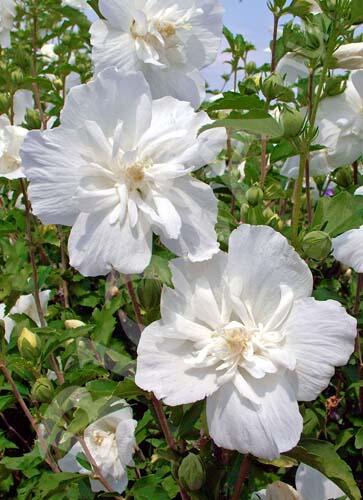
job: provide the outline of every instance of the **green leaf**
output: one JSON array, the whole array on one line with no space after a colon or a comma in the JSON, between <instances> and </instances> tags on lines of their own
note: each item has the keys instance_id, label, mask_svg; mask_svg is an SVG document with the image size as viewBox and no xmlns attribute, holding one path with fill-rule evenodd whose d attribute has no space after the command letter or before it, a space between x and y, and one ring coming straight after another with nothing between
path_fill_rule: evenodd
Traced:
<instances>
[{"instance_id":1,"label":"green leaf","mask_svg":"<svg viewBox=\"0 0 363 500\"><path fill-rule=\"evenodd\" d=\"M194 426L200 417L204 407L204 401L200 401L192 405L185 413L183 417L179 426L178 433L180 439L184 439L193 434L193 429L195 432Z\"/></svg>"},{"instance_id":2,"label":"green leaf","mask_svg":"<svg viewBox=\"0 0 363 500\"><path fill-rule=\"evenodd\" d=\"M351 3L351 20L352 24L359 24L363 23L363 15L362 4L361 0L352 0Z\"/></svg>"},{"instance_id":3,"label":"green leaf","mask_svg":"<svg viewBox=\"0 0 363 500\"><path fill-rule=\"evenodd\" d=\"M361 427L355 437L355 445L356 449L362 449L363 447L363 426L362 429Z\"/></svg>"},{"instance_id":4,"label":"green leaf","mask_svg":"<svg viewBox=\"0 0 363 500\"><path fill-rule=\"evenodd\" d=\"M115 388L114 393L113 395L118 397L127 399L128 398L132 398L140 396L144 396L146 395L145 391L144 391L137 386L133 380L129 379L125 379L124 381L118 383L117 387Z\"/></svg>"},{"instance_id":5,"label":"green leaf","mask_svg":"<svg viewBox=\"0 0 363 500\"><path fill-rule=\"evenodd\" d=\"M27 478L31 478L39 474L38 466L43 462L43 458L41 455L38 445L36 445L32 451L20 457L6 457L2 459L0 463L5 466L8 470L21 471Z\"/></svg>"},{"instance_id":6,"label":"green leaf","mask_svg":"<svg viewBox=\"0 0 363 500\"><path fill-rule=\"evenodd\" d=\"M95 381L88 382L86 385L87 390L95 397L100 397L111 396L115 393L114 392L118 385L117 382L110 380L93 380Z\"/></svg>"},{"instance_id":7,"label":"green leaf","mask_svg":"<svg viewBox=\"0 0 363 500\"><path fill-rule=\"evenodd\" d=\"M242 95L238 93L232 92L226 92L223 97L208 105L208 111L215 111L228 109L235 110L245 110L262 109L264 106L264 102L255 95Z\"/></svg>"},{"instance_id":8,"label":"green leaf","mask_svg":"<svg viewBox=\"0 0 363 500\"><path fill-rule=\"evenodd\" d=\"M5 437L5 433L1 432L0 435L0 450L3 451L9 449L16 449L18 448L15 443L12 442Z\"/></svg>"},{"instance_id":9,"label":"green leaf","mask_svg":"<svg viewBox=\"0 0 363 500\"><path fill-rule=\"evenodd\" d=\"M240 118L228 118L216 121L201 128L198 134L202 134L206 130L223 127L230 130L237 131L244 131L254 135L270 137L278 137L282 135L283 131L281 127L275 119L266 112L261 110L254 110L246 113Z\"/></svg>"},{"instance_id":10,"label":"green leaf","mask_svg":"<svg viewBox=\"0 0 363 500\"><path fill-rule=\"evenodd\" d=\"M94 310L93 315L93 319L96 325L92 336L94 340L101 343L101 344L108 345L110 341L115 328L116 323L115 312L120 308L122 299L119 295L118 297L113 298L111 302L105 305L103 309L99 310L99 309Z\"/></svg>"},{"instance_id":11,"label":"green leaf","mask_svg":"<svg viewBox=\"0 0 363 500\"><path fill-rule=\"evenodd\" d=\"M363 218L363 197L355 196L347 192L342 192L331 198L324 198L320 199L316 209L311 228L323 230L330 234L331 238L337 236L342 233L352 229L358 228L361 226Z\"/></svg>"},{"instance_id":12,"label":"green leaf","mask_svg":"<svg viewBox=\"0 0 363 500\"><path fill-rule=\"evenodd\" d=\"M285 455L295 459L316 469L331 480L345 492L351 500L360 500L361 496L350 468L344 460L339 456L331 443L312 439L306 439L301 441L300 445Z\"/></svg>"},{"instance_id":13,"label":"green leaf","mask_svg":"<svg viewBox=\"0 0 363 500\"><path fill-rule=\"evenodd\" d=\"M5 396L1 396L0 399L0 412L2 412L13 405L15 401L15 398L11 395L7 395Z\"/></svg>"},{"instance_id":14,"label":"green leaf","mask_svg":"<svg viewBox=\"0 0 363 500\"><path fill-rule=\"evenodd\" d=\"M160 484L160 476L156 474L141 478L137 481L133 487L132 492L135 500L150 500L151 498L154 500L169 500L170 497Z\"/></svg>"}]
</instances>

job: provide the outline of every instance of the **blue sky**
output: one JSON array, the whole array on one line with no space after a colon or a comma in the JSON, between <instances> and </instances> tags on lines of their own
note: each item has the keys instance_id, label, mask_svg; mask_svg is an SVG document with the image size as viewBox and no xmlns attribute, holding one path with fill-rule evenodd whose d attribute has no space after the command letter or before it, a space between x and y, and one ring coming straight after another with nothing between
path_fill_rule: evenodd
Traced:
<instances>
[{"instance_id":1,"label":"blue sky","mask_svg":"<svg viewBox=\"0 0 363 500\"><path fill-rule=\"evenodd\" d=\"M224 23L233 33L241 33L247 40L255 45L257 50L251 54L251 58L258 64L268 61L270 56L264 51L268 46L271 39L272 15L268 9L266 0L230 0L222 0L225 8ZM221 73L228 72L229 65L223 64L223 60L228 56L220 54L215 63L204 71L204 75L212 87L220 88L223 84L223 80L220 77Z\"/></svg>"}]
</instances>

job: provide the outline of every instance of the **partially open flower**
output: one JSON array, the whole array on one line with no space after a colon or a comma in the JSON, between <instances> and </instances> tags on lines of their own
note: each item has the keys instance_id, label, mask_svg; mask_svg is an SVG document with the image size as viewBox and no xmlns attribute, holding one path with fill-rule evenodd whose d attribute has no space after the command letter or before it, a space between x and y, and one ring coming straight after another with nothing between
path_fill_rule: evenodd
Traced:
<instances>
[{"instance_id":1,"label":"partially open flower","mask_svg":"<svg viewBox=\"0 0 363 500\"><path fill-rule=\"evenodd\" d=\"M164 288L161 301L161 320L149 325L142 334L138 349L136 383L145 390L154 392L159 399L172 406L191 403L207 398L207 418L210 435L218 446L271 460L295 446L299 440L302 429L302 418L299 412L298 401L312 401L325 389L334 373L334 367L345 365L353 351L357 320L347 314L339 303L331 300L320 302L311 297L313 279L309 268L281 234L266 226L251 226L244 224L233 232L230 238L228 255L221 252L208 262L193 264L181 259L171 261L174 289Z\"/></svg>"},{"instance_id":2,"label":"partially open flower","mask_svg":"<svg viewBox=\"0 0 363 500\"><path fill-rule=\"evenodd\" d=\"M104 477L113 490L121 493L126 489L128 481L127 472L127 467L133 464L132 458L136 445L134 433L137 423L132 417L132 411L125 401L121 400L118 402L126 407L107 415L98 420L85 429L84 434L84 439L89 451ZM77 458L83 451L81 444L78 441L65 456L58 462L60 469L64 472L73 472L83 474L90 475L90 471L86 469L78 462ZM105 487L98 481L91 479L91 486L93 492L105 491Z\"/></svg>"},{"instance_id":3,"label":"partially open flower","mask_svg":"<svg viewBox=\"0 0 363 500\"><path fill-rule=\"evenodd\" d=\"M17 179L25 177L21 166L20 149L23 142L28 131L21 127L15 125L11 125L7 116L1 114L0 119L0 177L4 177L10 179Z\"/></svg>"}]
</instances>

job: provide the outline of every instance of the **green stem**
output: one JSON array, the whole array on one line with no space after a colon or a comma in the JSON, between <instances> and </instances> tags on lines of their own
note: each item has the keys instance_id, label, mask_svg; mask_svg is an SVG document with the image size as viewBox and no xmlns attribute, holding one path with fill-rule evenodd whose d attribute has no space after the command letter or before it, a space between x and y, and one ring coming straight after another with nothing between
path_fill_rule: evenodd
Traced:
<instances>
[{"instance_id":1,"label":"green stem","mask_svg":"<svg viewBox=\"0 0 363 500\"><path fill-rule=\"evenodd\" d=\"M311 111L309 114L310 129L301 147L299 175L295 185L294 196L294 204L292 218L292 242L295 247L298 247L299 222L301 214L303 180L307 162L309 159L310 148L315 136L315 125L319 106L328 74L330 60L335 50L337 34L336 29L337 20L335 18L332 22L332 27L322 70L318 87L314 101L310 103Z\"/></svg>"},{"instance_id":2,"label":"green stem","mask_svg":"<svg viewBox=\"0 0 363 500\"><path fill-rule=\"evenodd\" d=\"M302 202L302 190L306 164L307 158L306 154L301 154L300 159L299 172L298 177L295 184L294 195L294 202L292 216L292 242L295 248L299 247L298 246L299 224Z\"/></svg>"}]
</instances>

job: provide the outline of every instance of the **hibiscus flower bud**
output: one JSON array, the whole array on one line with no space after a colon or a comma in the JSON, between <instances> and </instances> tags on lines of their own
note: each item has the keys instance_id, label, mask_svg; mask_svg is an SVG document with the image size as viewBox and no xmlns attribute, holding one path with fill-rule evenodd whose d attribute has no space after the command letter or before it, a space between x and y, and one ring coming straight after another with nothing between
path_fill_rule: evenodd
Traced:
<instances>
[{"instance_id":1,"label":"hibiscus flower bud","mask_svg":"<svg viewBox=\"0 0 363 500\"><path fill-rule=\"evenodd\" d=\"M0 114L6 113L8 110L10 106L10 101L9 97L5 94L0 94Z\"/></svg>"},{"instance_id":2,"label":"hibiscus flower bud","mask_svg":"<svg viewBox=\"0 0 363 500\"><path fill-rule=\"evenodd\" d=\"M200 458L196 455L190 452L183 460L179 468L178 474L179 480L183 487L190 491L196 491L200 490L203 485L205 481L205 472L203 464Z\"/></svg>"},{"instance_id":3,"label":"hibiscus flower bud","mask_svg":"<svg viewBox=\"0 0 363 500\"><path fill-rule=\"evenodd\" d=\"M346 188L350 187L353 183L353 179L352 168L350 167L344 167L339 169L336 175L335 179L337 184L341 187Z\"/></svg>"},{"instance_id":4,"label":"hibiscus flower bud","mask_svg":"<svg viewBox=\"0 0 363 500\"><path fill-rule=\"evenodd\" d=\"M350 70L363 69L363 42L358 43L352 43L342 46L336 50L334 54L335 62L335 67L338 68Z\"/></svg>"},{"instance_id":5,"label":"hibiscus flower bud","mask_svg":"<svg viewBox=\"0 0 363 500\"><path fill-rule=\"evenodd\" d=\"M263 94L268 100L272 100L278 97L281 92L281 90L283 87L283 80L280 74L276 73L274 73L264 80L262 84L262 90Z\"/></svg>"},{"instance_id":6,"label":"hibiscus flower bud","mask_svg":"<svg viewBox=\"0 0 363 500\"><path fill-rule=\"evenodd\" d=\"M40 129L41 127L41 122L39 112L38 110L32 109L29 108L28 110L27 108L25 120L28 125L31 129Z\"/></svg>"},{"instance_id":7,"label":"hibiscus flower bud","mask_svg":"<svg viewBox=\"0 0 363 500\"><path fill-rule=\"evenodd\" d=\"M84 324L82 321L74 319L70 319L72 320L66 320L64 323L66 329L76 329L85 326L85 322Z\"/></svg>"},{"instance_id":8,"label":"hibiscus flower bud","mask_svg":"<svg viewBox=\"0 0 363 500\"><path fill-rule=\"evenodd\" d=\"M307 257L311 258L318 261L323 260L329 255L332 249L332 242L330 237L328 233L321 231L314 231L309 233L305 236L303 240L302 245L303 250Z\"/></svg>"},{"instance_id":9,"label":"hibiscus flower bud","mask_svg":"<svg viewBox=\"0 0 363 500\"><path fill-rule=\"evenodd\" d=\"M158 280L152 279L145 279L140 282L137 291L140 302L143 307L148 310L154 308L158 306L160 301L161 289L162 288L161 284Z\"/></svg>"},{"instance_id":10,"label":"hibiscus flower bud","mask_svg":"<svg viewBox=\"0 0 363 500\"><path fill-rule=\"evenodd\" d=\"M257 186L253 186L247 191L246 196L247 201L250 206L255 207L262 203L264 199L264 194L262 190L262 189Z\"/></svg>"},{"instance_id":11,"label":"hibiscus flower bud","mask_svg":"<svg viewBox=\"0 0 363 500\"><path fill-rule=\"evenodd\" d=\"M18 339L17 343L19 351L22 357L28 360L33 361L37 359L40 355L41 351L41 343L40 339L37 334L34 333L27 328L23 328L23 329Z\"/></svg>"},{"instance_id":12,"label":"hibiscus flower bud","mask_svg":"<svg viewBox=\"0 0 363 500\"><path fill-rule=\"evenodd\" d=\"M24 80L24 76L23 72L19 69L15 69L17 70L12 71L10 77L13 84L17 85L21 84Z\"/></svg>"},{"instance_id":13,"label":"hibiscus flower bud","mask_svg":"<svg viewBox=\"0 0 363 500\"><path fill-rule=\"evenodd\" d=\"M301 133L305 123L306 117L302 112L292 108L285 108L280 117L280 122L283 128L284 132L284 138L292 138L297 137Z\"/></svg>"},{"instance_id":14,"label":"hibiscus flower bud","mask_svg":"<svg viewBox=\"0 0 363 500\"><path fill-rule=\"evenodd\" d=\"M46 403L52 400L53 394L53 386L50 380L46 377L41 377L37 379L32 388L31 393L32 399L41 403Z\"/></svg>"}]
</instances>

